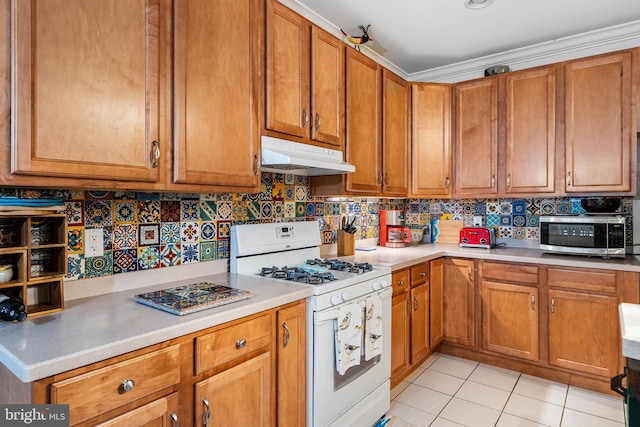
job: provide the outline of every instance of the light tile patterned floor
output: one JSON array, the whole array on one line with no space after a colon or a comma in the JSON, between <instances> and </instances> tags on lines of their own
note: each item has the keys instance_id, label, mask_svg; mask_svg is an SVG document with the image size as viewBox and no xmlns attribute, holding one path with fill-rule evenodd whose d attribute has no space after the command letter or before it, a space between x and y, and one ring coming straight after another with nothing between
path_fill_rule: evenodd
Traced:
<instances>
[{"instance_id":1,"label":"light tile patterned floor","mask_svg":"<svg viewBox=\"0 0 640 427\"><path fill-rule=\"evenodd\" d=\"M419 427L486 427L625 427L625 418L623 400L619 398L475 362L447 355L434 354L391 392L391 410L386 414Z\"/></svg>"}]
</instances>

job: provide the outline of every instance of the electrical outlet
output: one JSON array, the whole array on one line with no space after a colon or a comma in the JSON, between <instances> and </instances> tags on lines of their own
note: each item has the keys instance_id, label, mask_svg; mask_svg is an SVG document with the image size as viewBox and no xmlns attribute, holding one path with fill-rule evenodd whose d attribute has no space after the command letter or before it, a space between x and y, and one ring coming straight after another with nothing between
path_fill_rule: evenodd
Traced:
<instances>
[{"instance_id":1,"label":"electrical outlet","mask_svg":"<svg viewBox=\"0 0 640 427\"><path fill-rule=\"evenodd\" d=\"M102 256L104 253L104 243L103 228L94 228L92 229L85 229L85 233L84 252L85 258L89 257L93 257Z\"/></svg>"},{"instance_id":2,"label":"electrical outlet","mask_svg":"<svg viewBox=\"0 0 640 427\"><path fill-rule=\"evenodd\" d=\"M473 216L473 226L477 227L481 227L482 225L482 216Z\"/></svg>"}]
</instances>

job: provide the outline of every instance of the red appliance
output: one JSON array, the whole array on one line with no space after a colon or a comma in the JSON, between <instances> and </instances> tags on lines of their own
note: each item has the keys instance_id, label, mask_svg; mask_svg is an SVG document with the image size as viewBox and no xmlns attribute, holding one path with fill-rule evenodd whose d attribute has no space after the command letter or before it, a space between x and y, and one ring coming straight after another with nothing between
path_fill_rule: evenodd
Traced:
<instances>
[{"instance_id":1,"label":"red appliance","mask_svg":"<svg viewBox=\"0 0 640 427\"><path fill-rule=\"evenodd\" d=\"M405 222L404 211L400 210L380 210L380 222L379 245L382 246L397 248L406 246L406 244L411 242L411 233L409 228L405 227Z\"/></svg>"},{"instance_id":2,"label":"red appliance","mask_svg":"<svg viewBox=\"0 0 640 427\"><path fill-rule=\"evenodd\" d=\"M489 249L495 246L495 234L493 229L482 227L464 227L460 230L459 239L459 247L476 247Z\"/></svg>"}]
</instances>

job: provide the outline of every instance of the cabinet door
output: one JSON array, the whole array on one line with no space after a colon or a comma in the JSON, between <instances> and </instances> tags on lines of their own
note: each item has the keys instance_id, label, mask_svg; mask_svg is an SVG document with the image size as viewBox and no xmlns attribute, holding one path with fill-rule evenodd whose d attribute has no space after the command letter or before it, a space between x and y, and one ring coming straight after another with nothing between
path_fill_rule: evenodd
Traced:
<instances>
[{"instance_id":1,"label":"cabinet door","mask_svg":"<svg viewBox=\"0 0 640 427\"><path fill-rule=\"evenodd\" d=\"M161 398L108 421L98 424L97 427L128 427L132 426L143 427L171 427L178 426L181 420L178 418L179 408L179 393L176 392L168 396Z\"/></svg>"},{"instance_id":2,"label":"cabinet door","mask_svg":"<svg viewBox=\"0 0 640 427\"><path fill-rule=\"evenodd\" d=\"M556 84L555 67L544 67L505 75L506 97L506 148L505 193L553 193L555 189L556 146L555 139L555 122Z\"/></svg>"},{"instance_id":3,"label":"cabinet door","mask_svg":"<svg viewBox=\"0 0 640 427\"><path fill-rule=\"evenodd\" d=\"M482 348L486 350L533 361L537 361L539 357L538 348L538 311L537 307L538 291L536 287L486 281L482 281L481 295L482 305Z\"/></svg>"},{"instance_id":4,"label":"cabinet door","mask_svg":"<svg viewBox=\"0 0 640 427\"><path fill-rule=\"evenodd\" d=\"M258 165L259 136L258 121L258 42L262 26L260 1L254 0L241 0L232 2L223 0L177 0L175 4L174 112L175 144L174 181L181 183L255 187L259 186Z\"/></svg>"},{"instance_id":5,"label":"cabinet door","mask_svg":"<svg viewBox=\"0 0 640 427\"><path fill-rule=\"evenodd\" d=\"M12 1L12 50L15 54L13 70L12 101L13 124L11 173L31 175L154 182L159 180L158 145L171 143L159 140L160 104L159 66L160 60L159 30L161 19L160 0L146 0L89 2L82 0L50 0L46 1Z\"/></svg>"},{"instance_id":6,"label":"cabinet door","mask_svg":"<svg viewBox=\"0 0 640 427\"><path fill-rule=\"evenodd\" d=\"M415 364L427 356L429 352L429 284L425 283L411 289L410 296L412 306L411 321L411 364Z\"/></svg>"},{"instance_id":7,"label":"cabinet door","mask_svg":"<svg viewBox=\"0 0 640 427\"><path fill-rule=\"evenodd\" d=\"M429 319L430 348L434 348L443 341L444 334L443 311L443 259L430 261L430 270Z\"/></svg>"},{"instance_id":8,"label":"cabinet door","mask_svg":"<svg viewBox=\"0 0 640 427\"><path fill-rule=\"evenodd\" d=\"M277 333L278 337L277 358L277 426L305 425L306 421L306 305L304 301L298 304L278 311L277 316Z\"/></svg>"},{"instance_id":9,"label":"cabinet door","mask_svg":"<svg viewBox=\"0 0 640 427\"><path fill-rule=\"evenodd\" d=\"M267 60L266 73L266 127L272 130L302 137L308 137L310 124L309 97L309 85L310 63L309 58L310 24L303 18L275 0L267 0L267 49L266 56Z\"/></svg>"},{"instance_id":10,"label":"cabinet door","mask_svg":"<svg viewBox=\"0 0 640 427\"><path fill-rule=\"evenodd\" d=\"M237 425L266 427L272 425L272 404L270 398L271 384L271 353L267 352L195 384L195 415L196 425L206 425L210 427Z\"/></svg>"},{"instance_id":11,"label":"cabinet door","mask_svg":"<svg viewBox=\"0 0 640 427\"><path fill-rule=\"evenodd\" d=\"M632 114L632 54L628 51L571 62L565 66L565 112L566 192L632 191L632 167L634 148L636 142L635 127L632 122L636 118Z\"/></svg>"},{"instance_id":12,"label":"cabinet door","mask_svg":"<svg viewBox=\"0 0 640 427\"><path fill-rule=\"evenodd\" d=\"M338 146L342 149L343 141L344 85L344 43L330 34L312 25L311 32L311 105L311 138L315 140Z\"/></svg>"},{"instance_id":13,"label":"cabinet door","mask_svg":"<svg viewBox=\"0 0 640 427\"><path fill-rule=\"evenodd\" d=\"M474 325L475 310L474 306L475 284L475 265L473 260L459 259L447 259L444 263L443 298L444 340L450 342L472 347L475 346Z\"/></svg>"},{"instance_id":14,"label":"cabinet door","mask_svg":"<svg viewBox=\"0 0 640 427\"><path fill-rule=\"evenodd\" d=\"M363 193L372 193L376 194L381 191L382 175L381 167L380 118L380 66L374 61L353 49L346 48L346 141L347 161L356 166L356 171L346 175L346 190Z\"/></svg>"},{"instance_id":15,"label":"cabinet door","mask_svg":"<svg viewBox=\"0 0 640 427\"><path fill-rule=\"evenodd\" d=\"M497 80L492 77L467 83L457 84L455 88L455 113L456 117L455 132L455 194L462 195L488 195L497 194Z\"/></svg>"},{"instance_id":16,"label":"cabinet door","mask_svg":"<svg viewBox=\"0 0 640 427\"><path fill-rule=\"evenodd\" d=\"M383 124L382 130L383 162L382 170L384 175L382 190L385 195L393 195L406 197L408 193L408 166L411 158L409 140L410 97L409 84L399 77L386 70L383 70L382 106L383 110L382 116Z\"/></svg>"},{"instance_id":17,"label":"cabinet door","mask_svg":"<svg viewBox=\"0 0 640 427\"><path fill-rule=\"evenodd\" d=\"M451 86L445 85L415 83L412 89L412 173L411 194L418 196L451 196Z\"/></svg>"},{"instance_id":18,"label":"cabinet door","mask_svg":"<svg viewBox=\"0 0 640 427\"><path fill-rule=\"evenodd\" d=\"M409 314L411 310L411 303L408 298L409 296L408 290L392 297L392 316L391 331L392 335L391 356L391 377L392 383L408 369L410 361L409 347L410 333Z\"/></svg>"},{"instance_id":19,"label":"cabinet door","mask_svg":"<svg viewBox=\"0 0 640 427\"><path fill-rule=\"evenodd\" d=\"M614 376L618 371L619 344L620 338L618 324L618 301L617 297L556 290L551 289L549 293L550 312L549 317L549 364L556 366L608 378Z\"/></svg>"}]
</instances>

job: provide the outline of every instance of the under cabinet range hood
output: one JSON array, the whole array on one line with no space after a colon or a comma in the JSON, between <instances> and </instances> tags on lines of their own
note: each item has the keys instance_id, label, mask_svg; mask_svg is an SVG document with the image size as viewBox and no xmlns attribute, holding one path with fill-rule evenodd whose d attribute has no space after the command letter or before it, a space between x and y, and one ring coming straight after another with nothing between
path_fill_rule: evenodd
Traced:
<instances>
[{"instance_id":1,"label":"under cabinet range hood","mask_svg":"<svg viewBox=\"0 0 640 427\"><path fill-rule=\"evenodd\" d=\"M343 151L284 140L262 135L261 142L262 163L261 167L262 171L285 173L297 175L310 176L335 175L355 171L355 166L343 161Z\"/></svg>"}]
</instances>

